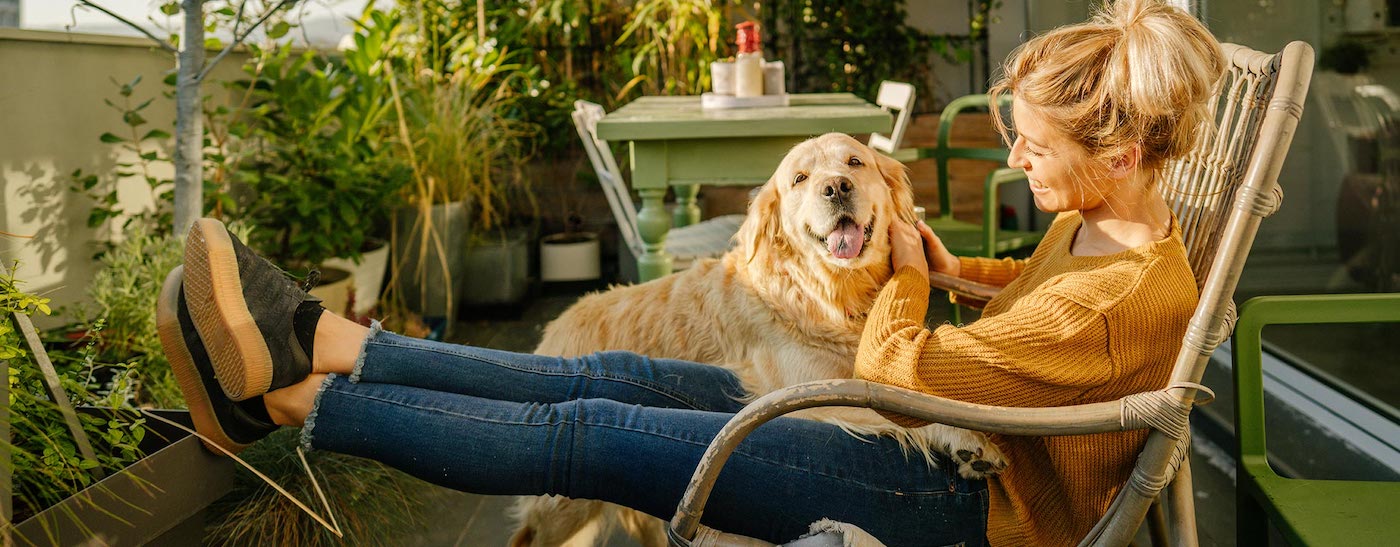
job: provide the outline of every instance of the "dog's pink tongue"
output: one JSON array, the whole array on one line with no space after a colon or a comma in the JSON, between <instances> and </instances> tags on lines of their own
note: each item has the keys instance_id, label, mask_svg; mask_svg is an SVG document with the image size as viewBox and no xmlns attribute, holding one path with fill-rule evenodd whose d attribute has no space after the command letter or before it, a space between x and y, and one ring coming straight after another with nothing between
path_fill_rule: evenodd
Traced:
<instances>
[{"instance_id":1,"label":"dog's pink tongue","mask_svg":"<svg viewBox=\"0 0 1400 547\"><path fill-rule=\"evenodd\" d=\"M841 222L829 235L827 239L829 250L834 257L842 259L849 259L858 256L862 250L864 237L862 227L852 222Z\"/></svg>"}]
</instances>

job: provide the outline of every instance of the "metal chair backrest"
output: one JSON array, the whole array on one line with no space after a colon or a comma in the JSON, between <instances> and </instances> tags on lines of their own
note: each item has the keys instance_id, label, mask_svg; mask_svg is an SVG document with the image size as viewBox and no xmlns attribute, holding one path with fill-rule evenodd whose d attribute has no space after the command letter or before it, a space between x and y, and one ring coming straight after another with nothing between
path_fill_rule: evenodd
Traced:
<instances>
[{"instance_id":1,"label":"metal chair backrest","mask_svg":"<svg viewBox=\"0 0 1400 547\"><path fill-rule=\"evenodd\" d=\"M586 153L597 175L624 241L637 257L643 252L643 243L637 230L637 211L608 143L597 138L597 123L606 115L602 105L577 99L572 117Z\"/></svg>"},{"instance_id":2,"label":"metal chair backrest","mask_svg":"<svg viewBox=\"0 0 1400 547\"><path fill-rule=\"evenodd\" d=\"M953 147L951 143L954 123L960 113L966 110L982 111L993 107L990 96L983 94L974 94L957 98L947 104L940 115L936 144L931 153L936 162L940 210L939 217L949 220L953 220L951 181L949 161L953 159L967 159L989 161L1005 165L1009 155L1009 149L1001 146L989 147ZM999 95L996 106L1008 120L1012 98L1010 93Z\"/></svg>"},{"instance_id":3,"label":"metal chair backrest","mask_svg":"<svg viewBox=\"0 0 1400 547\"><path fill-rule=\"evenodd\" d=\"M891 81L883 81L880 85L877 94L876 104L886 111L893 110L897 111L894 125L888 137L877 133L872 133L867 146L886 154L893 154L899 149L908 126L915 97L915 89L913 85L907 83Z\"/></svg>"}]
</instances>

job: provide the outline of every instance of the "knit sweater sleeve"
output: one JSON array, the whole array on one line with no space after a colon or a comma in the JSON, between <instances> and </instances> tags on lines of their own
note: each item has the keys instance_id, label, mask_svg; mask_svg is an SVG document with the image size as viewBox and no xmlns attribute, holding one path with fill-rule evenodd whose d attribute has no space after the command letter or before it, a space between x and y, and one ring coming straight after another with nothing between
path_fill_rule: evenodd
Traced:
<instances>
[{"instance_id":1,"label":"knit sweater sleeve","mask_svg":"<svg viewBox=\"0 0 1400 547\"><path fill-rule=\"evenodd\" d=\"M1005 286L1018 277L1025 267L1027 260L1010 258L996 259L981 257L959 257L960 269L960 278L979 283L1001 287Z\"/></svg>"},{"instance_id":2,"label":"knit sweater sleeve","mask_svg":"<svg viewBox=\"0 0 1400 547\"><path fill-rule=\"evenodd\" d=\"M1026 297L1015 307L1000 314L981 319L963 328L947 324L930 331L923 323L930 288L912 268L902 268L881 291L869 314L856 359L856 377L971 403L1020 407L1042 407L1069 404L1086 391L1109 382L1118 374L1108 349L1106 319L1101 313L1054 294L1038 294ZM920 421L886 414L901 425L923 425Z\"/></svg>"}]
</instances>

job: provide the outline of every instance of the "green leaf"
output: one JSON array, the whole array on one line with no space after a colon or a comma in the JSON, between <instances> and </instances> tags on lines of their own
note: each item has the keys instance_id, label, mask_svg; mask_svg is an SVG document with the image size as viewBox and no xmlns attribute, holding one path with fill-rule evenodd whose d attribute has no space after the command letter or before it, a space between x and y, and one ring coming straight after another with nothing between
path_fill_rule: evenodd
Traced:
<instances>
[{"instance_id":1,"label":"green leaf","mask_svg":"<svg viewBox=\"0 0 1400 547\"><path fill-rule=\"evenodd\" d=\"M276 39L280 38L288 33L291 28L291 25L285 21L279 21L267 30L267 35L269 38Z\"/></svg>"},{"instance_id":2,"label":"green leaf","mask_svg":"<svg viewBox=\"0 0 1400 547\"><path fill-rule=\"evenodd\" d=\"M216 37L213 37L204 39L204 48L209 49L215 50L222 49L223 45L222 41Z\"/></svg>"},{"instance_id":3,"label":"green leaf","mask_svg":"<svg viewBox=\"0 0 1400 547\"><path fill-rule=\"evenodd\" d=\"M160 7L160 11L164 14L170 16L177 15L180 11L180 7L179 2L167 2Z\"/></svg>"},{"instance_id":4,"label":"green leaf","mask_svg":"<svg viewBox=\"0 0 1400 547\"><path fill-rule=\"evenodd\" d=\"M153 129L146 133L140 140L157 139L168 139L172 137L171 134L163 130L157 129Z\"/></svg>"},{"instance_id":5,"label":"green leaf","mask_svg":"<svg viewBox=\"0 0 1400 547\"><path fill-rule=\"evenodd\" d=\"M109 132L104 132L100 137L101 142L106 143L120 143L127 141L121 137L116 135Z\"/></svg>"}]
</instances>

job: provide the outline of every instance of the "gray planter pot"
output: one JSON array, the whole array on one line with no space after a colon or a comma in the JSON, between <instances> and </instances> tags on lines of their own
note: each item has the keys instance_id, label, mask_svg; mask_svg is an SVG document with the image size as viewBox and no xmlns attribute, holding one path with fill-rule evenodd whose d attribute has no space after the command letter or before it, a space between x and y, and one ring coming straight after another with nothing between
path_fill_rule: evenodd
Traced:
<instances>
[{"instance_id":1,"label":"gray planter pot","mask_svg":"<svg viewBox=\"0 0 1400 547\"><path fill-rule=\"evenodd\" d=\"M211 503L230 491L234 484L234 464L231 459L214 455L194 436L155 420L147 420L148 433L142 444L147 456L57 504L18 523L14 531L15 536L27 539L15 543L68 545L91 544L120 545L162 544L167 545L194 545L202 542L204 509ZM164 417L189 425L188 413L184 411L153 411Z\"/></svg>"},{"instance_id":2,"label":"gray planter pot","mask_svg":"<svg viewBox=\"0 0 1400 547\"><path fill-rule=\"evenodd\" d=\"M521 302L527 293L529 286L530 257L532 249L530 229L518 228L479 238L478 242L467 247L464 258L465 276L459 301L464 307L509 305Z\"/></svg>"},{"instance_id":3,"label":"gray planter pot","mask_svg":"<svg viewBox=\"0 0 1400 547\"><path fill-rule=\"evenodd\" d=\"M397 239L391 246L391 271L395 272L396 288L409 308L425 317L444 317L448 315L450 298L459 298L462 293L465 263L467 210L462 201L432 206L431 211L432 226L438 239L428 238L425 248L422 226L418 209L414 208L401 209L397 217L396 229ZM444 252L440 255L437 245L439 241Z\"/></svg>"}]
</instances>

